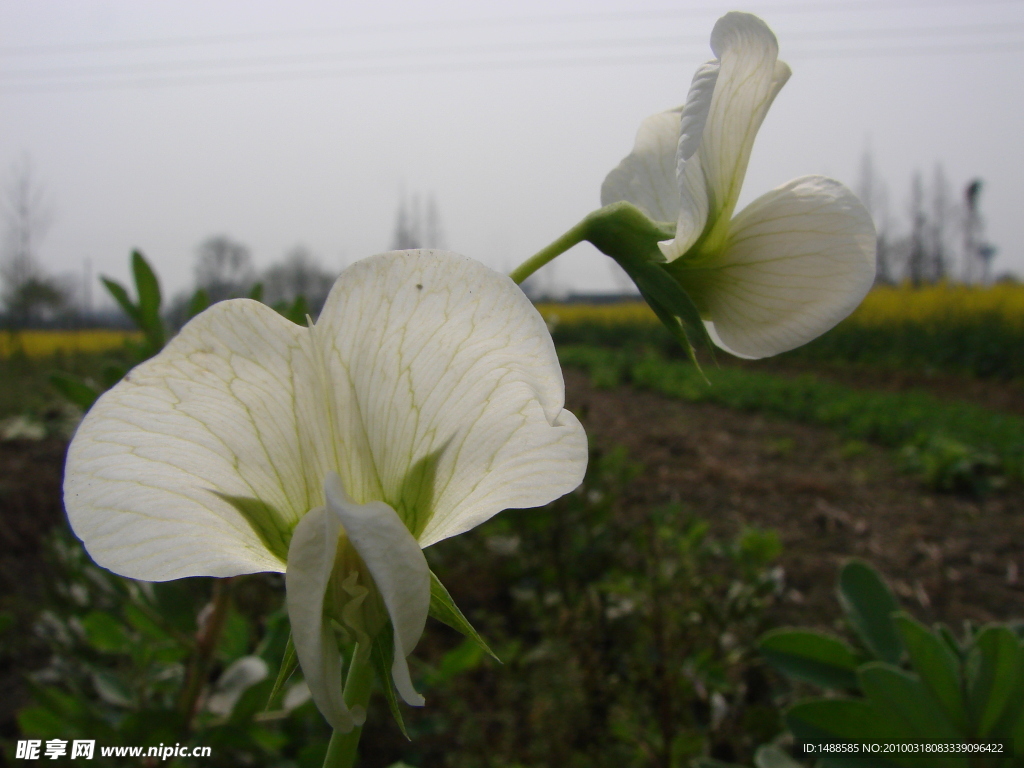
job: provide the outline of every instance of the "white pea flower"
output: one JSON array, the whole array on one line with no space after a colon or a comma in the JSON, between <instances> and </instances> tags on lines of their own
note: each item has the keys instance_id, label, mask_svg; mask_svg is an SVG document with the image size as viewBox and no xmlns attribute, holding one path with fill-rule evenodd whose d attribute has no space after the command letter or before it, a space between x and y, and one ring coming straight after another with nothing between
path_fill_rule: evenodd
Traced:
<instances>
[{"instance_id":1,"label":"white pea flower","mask_svg":"<svg viewBox=\"0 0 1024 768\"><path fill-rule=\"evenodd\" d=\"M401 698L416 706L424 702L411 683L406 658L421 636L430 603L430 573L421 549L478 525L503 509L542 506L581 483L587 460L587 441L579 421L564 408L564 385L551 338L540 315L511 280L466 257L444 252L411 251L385 254L356 263L338 278L315 325L299 327L258 302L242 299L218 303L191 321L157 356L136 367L89 410L69 448L63 492L70 523L98 564L129 578L158 581L194 576L228 576L263 571L286 572L287 604L297 656L316 704L336 731L347 732L366 717L361 707L348 707L343 698L338 633L364 645L390 622L394 640L392 676Z\"/></svg>"},{"instance_id":2,"label":"white pea flower","mask_svg":"<svg viewBox=\"0 0 1024 768\"><path fill-rule=\"evenodd\" d=\"M688 293L704 319L710 336L725 350L742 357L759 358L792 349L825 332L854 309L872 285L875 272L876 235L869 213L850 190L833 179L815 175L798 178L761 196L733 217L755 136L771 103L791 74L789 67L779 59L776 37L763 21L750 14L731 12L717 21L710 39L715 58L701 66L694 77L684 106L651 116L641 124L633 151L607 176L601 191L602 205L628 200L658 222L676 222L675 238L659 244L668 270Z\"/></svg>"}]
</instances>

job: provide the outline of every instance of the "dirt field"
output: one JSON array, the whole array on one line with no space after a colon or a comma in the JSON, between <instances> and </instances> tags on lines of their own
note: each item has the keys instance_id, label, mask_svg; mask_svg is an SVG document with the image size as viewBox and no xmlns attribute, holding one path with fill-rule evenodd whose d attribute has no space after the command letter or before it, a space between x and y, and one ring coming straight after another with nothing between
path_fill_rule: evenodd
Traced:
<instances>
[{"instance_id":1,"label":"dirt field","mask_svg":"<svg viewBox=\"0 0 1024 768\"><path fill-rule=\"evenodd\" d=\"M640 508L669 501L680 501L728 533L747 523L779 530L784 546L782 561L791 593L779 621L829 625L839 614L833 591L838 565L850 555L866 558L888 576L904 605L924 621L946 620L958 628L964 618L980 622L1024 616L1024 498L1018 489L981 500L931 493L898 471L891 452L871 446L851 445L833 432L705 404L690 404L627 388L610 391L594 390L580 372L566 371L568 406L580 416L592 441L599 446L623 445L646 469L629 490L630 502Z\"/></svg>"},{"instance_id":2,"label":"dirt field","mask_svg":"<svg viewBox=\"0 0 1024 768\"><path fill-rule=\"evenodd\" d=\"M840 616L833 592L838 564L853 554L870 560L887 575L905 605L923 621L947 621L957 628L965 618L979 622L1024 617L1024 495L1018 489L978 500L928 493L896 468L891 451L850 444L832 432L703 404L688 404L628 388L606 391L594 390L582 373L566 370L568 407L581 418L593 443L604 448L622 444L646 469L627 491L628 504L638 511L673 500L708 518L723 533L731 533L745 523L778 529L783 542L787 593L776 622L831 626ZM23 700L18 677L41 661L31 639L33 597L47 570L39 556L42 537L55 525L64 524L59 490L64 448L63 443L0 443L0 609L13 612L17 624L1 638L5 652L0 660L0 689L14 694L0 697L0 734L13 734L13 712Z\"/></svg>"}]
</instances>

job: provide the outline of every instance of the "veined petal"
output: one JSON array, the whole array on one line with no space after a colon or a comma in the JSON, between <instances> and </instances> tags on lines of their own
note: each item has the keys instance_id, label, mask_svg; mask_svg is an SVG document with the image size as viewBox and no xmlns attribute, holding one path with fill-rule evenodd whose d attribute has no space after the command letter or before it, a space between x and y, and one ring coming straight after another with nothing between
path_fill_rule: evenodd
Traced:
<instances>
[{"instance_id":1,"label":"veined petal","mask_svg":"<svg viewBox=\"0 0 1024 768\"><path fill-rule=\"evenodd\" d=\"M872 285L875 273L876 234L870 215L855 195L838 181L820 176L806 176L792 181L758 198L734 219L725 251L715 265L682 273L680 278L701 300L714 326L714 337L724 349L744 357L757 358L777 354L806 343L834 326L858 305Z\"/></svg>"},{"instance_id":2,"label":"veined petal","mask_svg":"<svg viewBox=\"0 0 1024 768\"><path fill-rule=\"evenodd\" d=\"M574 489L582 481L587 459L587 439L577 419L564 408L564 386L553 343L541 316L512 280L458 254L434 251L408 251L380 255L357 263L341 274L314 329L314 342L323 351L325 375L334 387L331 412L338 444L346 447L338 456L338 472L344 487L357 504L380 499L395 509L422 547L472 528L505 508L540 506Z\"/></svg>"},{"instance_id":3,"label":"veined petal","mask_svg":"<svg viewBox=\"0 0 1024 768\"><path fill-rule=\"evenodd\" d=\"M706 82L700 83L700 69L691 89L695 115L699 116L707 109L698 150L688 158L682 150L692 145L693 135L681 136L678 173L681 201L676 238L661 245L665 258L671 261L679 257L702 237L723 239L738 198L756 134L770 105L791 74L788 66L777 60L778 48L775 36L763 21L750 14L730 12L718 20L711 35L712 50L718 56L719 68L714 81L707 74Z\"/></svg>"},{"instance_id":4,"label":"veined petal","mask_svg":"<svg viewBox=\"0 0 1024 768\"><path fill-rule=\"evenodd\" d=\"M604 180L601 190L601 206L621 201L627 201L635 205L656 221L671 222L677 219L680 204L679 187L675 173L677 148L682 107L651 115L643 121L637 133L633 150Z\"/></svg>"},{"instance_id":5,"label":"veined petal","mask_svg":"<svg viewBox=\"0 0 1024 768\"><path fill-rule=\"evenodd\" d=\"M287 321L266 306L246 299L221 302L195 318L155 357L134 368L125 379L101 397L84 418L69 448L64 482L65 504L72 527L96 563L124 576L154 581L201 575L226 576L259 571L282 571L288 533L302 514L322 502L322 489L310 486L306 469L321 463L315 455L324 451L325 397L309 395L307 330Z\"/></svg>"},{"instance_id":6,"label":"veined petal","mask_svg":"<svg viewBox=\"0 0 1024 768\"><path fill-rule=\"evenodd\" d=\"M324 507L318 507L304 516L294 530L289 549L286 577L286 601L295 651L311 694L320 711L335 730L345 733L365 721L365 711L361 708L349 709L344 701L342 683L342 660L333 631L324 618L324 599L334 566L342 523L338 514Z\"/></svg>"},{"instance_id":7,"label":"veined petal","mask_svg":"<svg viewBox=\"0 0 1024 768\"><path fill-rule=\"evenodd\" d=\"M430 602L430 571L419 545L395 511L385 503L376 501L361 505L354 503L347 494L337 474L328 473L326 484L327 507L341 521L348 539L367 567L382 598L392 623L394 640L394 655L392 674L398 692L407 703L413 706L423 706L424 698L413 689L406 658L414 648L424 629Z\"/></svg>"}]
</instances>

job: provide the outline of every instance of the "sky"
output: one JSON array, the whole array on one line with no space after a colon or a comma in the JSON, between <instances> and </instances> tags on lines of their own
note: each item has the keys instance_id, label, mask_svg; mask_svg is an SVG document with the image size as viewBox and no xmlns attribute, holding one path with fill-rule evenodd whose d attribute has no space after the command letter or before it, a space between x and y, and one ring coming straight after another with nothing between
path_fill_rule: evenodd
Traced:
<instances>
[{"instance_id":1,"label":"sky","mask_svg":"<svg viewBox=\"0 0 1024 768\"><path fill-rule=\"evenodd\" d=\"M1020 0L770 0L741 5L659 0L550 0L512 4L463 0L427 2L139 2L124 0L0 0L0 186L8 187L17 166L28 161L51 221L39 249L40 264L53 273L127 278L129 253L137 247L153 262L168 296L191 287L196 247L209 236L226 235L250 247L257 268L264 268L301 243L332 271L390 247L402 195L434 196L448 247L507 272L597 208L603 177L628 153L643 117L682 104L696 67L712 57L707 40L716 19L730 9L757 13L774 29L793 76L775 102L757 138L739 205L801 174L826 173L857 189L866 150L886 185L894 234L907 230L911 177L920 171L927 185L939 163L957 199L970 179L984 180L981 204L988 240L997 248L994 271L1024 273L1024 81L1024 2ZM547 266L542 284L560 290L607 291L618 287L608 259L584 243Z\"/></svg>"}]
</instances>

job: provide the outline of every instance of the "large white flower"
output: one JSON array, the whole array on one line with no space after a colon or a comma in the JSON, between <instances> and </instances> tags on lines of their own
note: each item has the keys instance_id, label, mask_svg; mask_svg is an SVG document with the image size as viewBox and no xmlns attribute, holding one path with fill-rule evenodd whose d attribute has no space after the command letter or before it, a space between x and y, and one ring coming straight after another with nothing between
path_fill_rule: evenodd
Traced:
<instances>
[{"instance_id":1,"label":"large white flower","mask_svg":"<svg viewBox=\"0 0 1024 768\"><path fill-rule=\"evenodd\" d=\"M581 482L587 459L586 437L577 419L563 408L564 387L554 348L542 318L512 281L465 257L443 252L413 251L380 255L357 263L339 277L316 324L301 328L254 300L220 302L194 319L155 357L135 368L89 410L68 451L64 491L70 524L97 563L127 577L157 581L192 576L227 576L260 571L286 571L287 602L296 651L314 699L334 729L345 733L365 716L343 701L337 632L365 642L390 622L394 639L393 679L400 694L410 704L423 704L411 683L406 660L422 632L430 599L430 574L421 548L472 528L505 508L538 507L573 489Z\"/></svg>"},{"instance_id":2,"label":"large white flower","mask_svg":"<svg viewBox=\"0 0 1024 768\"><path fill-rule=\"evenodd\" d=\"M717 58L702 65L695 75L684 107L653 115L641 124L633 151L607 176L601 191L602 205L628 200L657 221L676 223L675 238L659 244L668 269L699 308L712 338L726 350L743 357L763 357L792 349L820 335L852 311L870 288L874 278L876 239L871 217L855 195L839 182L820 176L800 177L760 197L733 218L754 139L772 101L790 76L790 68L778 59L777 39L764 22L749 14L730 12L715 24L710 45Z\"/></svg>"}]
</instances>

